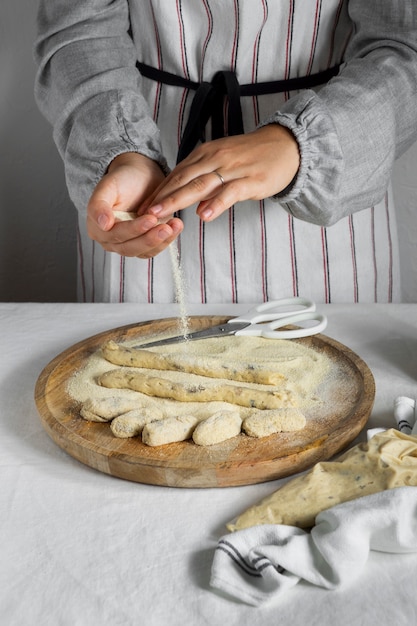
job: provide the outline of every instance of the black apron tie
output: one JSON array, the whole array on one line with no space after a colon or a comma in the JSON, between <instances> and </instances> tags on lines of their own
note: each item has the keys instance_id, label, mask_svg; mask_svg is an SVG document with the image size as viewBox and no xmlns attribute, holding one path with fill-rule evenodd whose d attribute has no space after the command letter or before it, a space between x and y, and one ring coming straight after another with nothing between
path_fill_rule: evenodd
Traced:
<instances>
[{"instance_id":1,"label":"black apron tie","mask_svg":"<svg viewBox=\"0 0 417 626\"><path fill-rule=\"evenodd\" d=\"M177 157L177 163L183 160L194 148L200 142L205 142L206 126L210 118L212 123L212 139L217 139L222 137L243 134L244 130L240 98L244 96L256 96L310 88L323 84L338 73L339 65L322 72L304 77L299 77L283 80L239 85L235 72L231 71L220 71L215 74L211 82L196 83L190 80L138 62L137 66L142 76L164 84L186 88L196 91L192 102L188 119L181 140ZM227 125L224 116L225 105L227 101Z\"/></svg>"},{"instance_id":2,"label":"black apron tie","mask_svg":"<svg viewBox=\"0 0 417 626\"><path fill-rule=\"evenodd\" d=\"M187 156L200 141L205 142L205 130L208 120L212 119L212 139L217 139L225 136L226 132L229 136L243 134L244 130L240 98L240 87L234 72L228 71L218 71L210 82L202 82L198 88L193 99L187 123L185 127L178 152L177 163ZM228 102L227 113L227 125L225 128L224 112L225 98Z\"/></svg>"}]
</instances>

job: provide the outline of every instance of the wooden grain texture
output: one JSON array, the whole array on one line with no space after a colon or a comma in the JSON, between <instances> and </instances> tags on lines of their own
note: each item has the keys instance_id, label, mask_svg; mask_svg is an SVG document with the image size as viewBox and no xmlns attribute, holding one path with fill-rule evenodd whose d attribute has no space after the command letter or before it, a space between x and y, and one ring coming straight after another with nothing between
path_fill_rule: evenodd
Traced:
<instances>
[{"instance_id":1,"label":"wooden grain texture","mask_svg":"<svg viewBox=\"0 0 417 626\"><path fill-rule=\"evenodd\" d=\"M275 434L263 439L253 439L244 434L212 447L200 447L189 441L152 448L142 443L140 438L118 439L111 432L109 424L87 422L79 416L80 405L66 393L68 380L74 373L85 365L90 355L111 339L117 342L136 340L140 341L169 334L177 334L177 318L168 318L117 328L101 333L72 346L52 360L41 373L36 384L35 398L42 424L52 439L70 455L85 464L102 472L124 479L147 484L193 488L224 487L259 483L291 475L309 468L317 462L329 459L348 445L365 426L374 402L375 388L373 376L366 364L353 352L345 346L323 335L297 340L307 346L326 353L330 357L335 374L327 384L325 406L315 413L306 413L307 426L299 432ZM228 321L229 317L219 316L195 316L190 318L191 330L197 330Z\"/></svg>"}]
</instances>

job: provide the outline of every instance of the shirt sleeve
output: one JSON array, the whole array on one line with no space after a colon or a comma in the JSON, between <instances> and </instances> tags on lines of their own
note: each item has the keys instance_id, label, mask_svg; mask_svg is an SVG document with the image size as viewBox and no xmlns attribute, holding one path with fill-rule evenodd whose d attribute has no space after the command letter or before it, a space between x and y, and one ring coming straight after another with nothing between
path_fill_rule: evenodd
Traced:
<instances>
[{"instance_id":1,"label":"shirt sleeve","mask_svg":"<svg viewBox=\"0 0 417 626\"><path fill-rule=\"evenodd\" d=\"M276 113L263 123L277 122L289 128L297 138L301 155L301 165L295 183L284 197L277 198L284 208L296 217L313 223L328 226L347 215L374 205L383 198L388 186L394 161L417 139L417 10L414 0L350 0L348 7L354 30L342 67L338 75L318 91L307 90L291 98Z\"/></svg>"},{"instance_id":2,"label":"shirt sleeve","mask_svg":"<svg viewBox=\"0 0 417 626\"><path fill-rule=\"evenodd\" d=\"M117 155L128 151L140 153L158 162L165 172L168 168L161 151L159 133L140 91L141 78L136 66L136 51L129 33L129 12L127 0L96 0L92 2L81 0L40 0L38 12L38 36L35 45L35 59L38 65L35 87L35 96L40 110L53 126L53 137L65 165L66 181L71 199L79 210L84 212L93 189L104 174L111 160Z\"/></svg>"}]
</instances>

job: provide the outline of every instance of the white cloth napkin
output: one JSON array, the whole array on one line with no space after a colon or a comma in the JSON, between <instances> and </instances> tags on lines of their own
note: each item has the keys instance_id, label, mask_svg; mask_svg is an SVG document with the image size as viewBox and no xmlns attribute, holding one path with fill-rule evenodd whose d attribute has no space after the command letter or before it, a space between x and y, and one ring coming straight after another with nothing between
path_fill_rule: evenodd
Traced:
<instances>
[{"instance_id":1,"label":"white cloth napkin","mask_svg":"<svg viewBox=\"0 0 417 626\"><path fill-rule=\"evenodd\" d=\"M417 551L417 487L400 487L343 503L320 513L316 519L316 523L310 532L291 526L281 525L259 525L227 535L221 538L217 546L212 566L211 586L252 605L259 605L282 594L303 579L311 584L330 589L340 588L355 579L363 570L371 550L389 553L407 553Z\"/></svg>"},{"instance_id":2,"label":"white cloth napkin","mask_svg":"<svg viewBox=\"0 0 417 626\"><path fill-rule=\"evenodd\" d=\"M395 399L394 406L394 417L397 423L397 429L406 434L416 434L417 432L416 413L415 415L416 403L415 399L404 396L399 396Z\"/></svg>"}]
</instances>

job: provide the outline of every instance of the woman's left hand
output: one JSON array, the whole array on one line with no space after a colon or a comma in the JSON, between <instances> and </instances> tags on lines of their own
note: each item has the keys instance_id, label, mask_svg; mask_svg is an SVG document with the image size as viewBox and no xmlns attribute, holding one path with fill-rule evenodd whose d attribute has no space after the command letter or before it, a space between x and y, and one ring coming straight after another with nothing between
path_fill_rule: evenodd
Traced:
<instances>
[{"instance_id":1,"label":"woman's left hand","mask_svg":"<svg viewBox=\"0 0 417 626\"><path fill-rule=\"evenodd\" d=\"M189 156L177 165L146 202L140 207L139 214L150 213L162 219L197 203L197 213L203 221L212 221L237 202L247 200L261 200L279 193L289 185L298 172L300 161L300 156L297 141L289 130L277 124L270 124L247 134L228 137L204 143L196 148Z\"/></svg>"}]
</instances>

